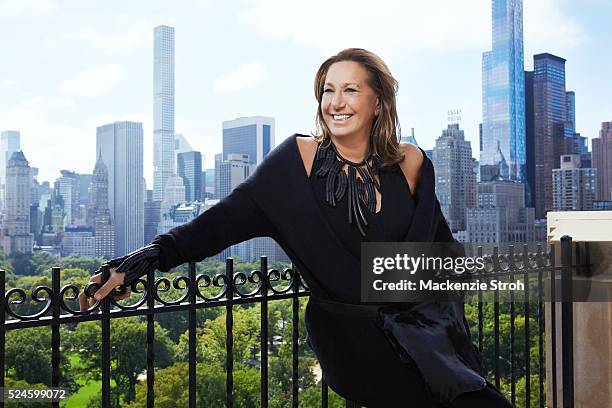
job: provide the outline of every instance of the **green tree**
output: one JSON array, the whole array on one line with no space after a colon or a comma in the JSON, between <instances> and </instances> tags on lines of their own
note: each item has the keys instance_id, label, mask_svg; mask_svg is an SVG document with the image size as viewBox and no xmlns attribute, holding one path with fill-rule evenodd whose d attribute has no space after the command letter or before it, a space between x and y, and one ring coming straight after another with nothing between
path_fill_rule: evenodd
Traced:
<instances>
[{"instance_id":1,"label":"green tree","mask_svg":"<svg viewBox=\"0 0 612 408\"><path fill-rule=\"evenodd\" d=\"M5 379L4 388L24 388L45 389L49 387L49 385L40 383L36 384L31 384L26 381L22 380L17 380L7 377ZM11 402L13 401L5 403L7 407L16 408L31 408L32 404L31 402Z\"/></svg>"},{"instance_id":2,"label":"green tree","mask_svg":"<svg viewBox=\"0 0 612 408\"><path fill-rule=\"evenodd\" d=\"M111 375L116 381L118 393L127 402L133 401L135 394L135 386L137 382L137 376L145 370L147 365L146 344L146 323L132 318L121 318L111 320L110 342L111 346ZM83 367L78 372L86 379L99 380L101 375L100 371L101 365L101 328L98 322L87 322L79 324L71 337L70 345L73 351L79 353ZM155 355L154 363L156 367L165 367L171 364L174 351L174 346L168 336L166 331L155 321L155 339L154 343Z\"/></svg>"},{"instance_id":3,"label":"green tree","mask_svg":"<svg viewBox=\"0 0 612 408\"><path fill-rule=\"evenodd\" d=\"M499 322L500 364L500 376L509 380L511 373L510 361L511 357L511 339L510 334L511 330L509 308L508 303L500 303ZM494 375L495 364L494 308L494 303L486 302L483 306L483 362L490 378ZM522 306L516 309L514 328L514 354L515 374L517 378L524 376L527 369L524 364L525 360L525 319ZM537 320L530 316L530 333L529 346L531 358L531 375L537 373L537 351L538 345ZM470 303L465 306L467 320L471 328L473 342L477 344L478 311L476 303Z\"/></svg>"},{"instance_id":4,"label":"green tree","mask_svg":"<svg viewBox=\"0 0 612 408\"><path fill-rule=\"evenodd\" d=\"M5 363L10 377L27 382L29 384L44 384L51 387L52 370L51 357L51 327L37 327L12 330L7 333L5 347ZM70 365L65 353L60 352L60 386L72 391L76 389L76 385ZM60 338L67 338L67 333L64 328L60 328Z\"/></svg>"},{"instance_id":5,"label":"green tree","mask_svg":"<svg viewBox=\"0 0 612 408\"><path fill-rule=\"evenodd\" d=\"M317 408L322 406L321 382L318 382L316 385L299 392L299 406L306 408ZM328 388L328 408L344 408L346 405L344 398L335 393L331 388ZM290 407L290 404L286 406Z\"/></svg>"},{"instance_id":6,"label":"green tree","mask_svg":"<svg viewBox=\"0 0 612 408\"><path fill-rule=\"evenodd\" d=\"M156 371L154 390L156 408L188 407L189 391L188 362L178 362L171 366ZM196 367L196 406L203 406L218 407L225 406L226 398L226 374L222 367L201 363ZM260 379L258 371L252 368L235 370L233 375L234 389L233 395L234 406L245 408L255 408L260 406ZM136 385L136 399L125 408L146 408L147 391L146 382L142 381Z\"/></svg>"},{"instance_id":7,"label":"green tree","mask_svg":"<svg viewBox=\"0 0 612 408\"><path fill-rule=\"evenodd\" d=\"M522 377L515 381L515 408L527 408L539 406L540 397L539 396L539 375L533 373L530 377L530 406L527 406L525 401L526 395L526 377ZM511 401L511 385L509 381L502 380L501 384L501 390L508 400ZM545 394L542 399L546 401Z\"/></svg>"}]
</instances>

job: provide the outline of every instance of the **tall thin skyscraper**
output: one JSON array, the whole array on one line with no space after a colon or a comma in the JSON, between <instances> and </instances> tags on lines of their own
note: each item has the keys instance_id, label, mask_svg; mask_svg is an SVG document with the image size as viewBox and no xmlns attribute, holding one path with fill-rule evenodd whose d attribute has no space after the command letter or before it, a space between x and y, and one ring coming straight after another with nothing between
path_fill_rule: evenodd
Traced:
<instances>
[{"instance_id":1,"label":"tall thin skyscraper","mask_svg":"<svg viewBox=\"0 0 612 408\"><path fill-rule=\"evenodd\" d=\"M6 169L6 215L2 229L4 254L9 255L13 253L32 253L33 236L30 232L31 176L31 169L22 151L16 151L8 161Z\"/></svg>"},{"instance_id":2,"label":"tall thin skyscraper","mask_svg":"<svg viewBox=\"0 0 612 408\"><path fill-rule=\"evenodd\" d=\"M222 160L228 160L228 154L244 154L248 155L251 163L256 165L260 164L265 156L271 151L275 144L275 134L274 130L275 126L274 118L261 116L253 116L251 117L243 117L228 121L223 121L223 153Z\"/></svg>"},{"instance_id":3,"label":"tall thin skyscraper","mask_svg":"<svg viewBox=\"0 0 612 408\"><path fill-rule=\"evenodd\" d=\"M154 138L153 143L154 151L153 164L154 168L153 183L153 201L164 201L167 179L174 174L174 126L175 64L175 28L162 25L154 28Z\"/></svg>"},{"instance_id":4,"label":"tall thin skyscraper","mask_svg":"<svg viewBox=\"0 0 612 408\"><path fill-rule=\"evenodd\" d=\"M96 142L96 156L101 156L107 166L108 174L108 206L115 225L115 256L121 256L141 247L144 243L144 197L143 156L143 132L142 123L132 122L115 122L97 127Z\"/></svg>"},{"instance_id":5,"label":"tall thin skyscraper","mask_svg":"<svg viewBox=\"0 0 612 408\"><path fill-rule=\"evenodd\" d=\"M483 99L482 148L480 165L499 165L499 175L508 180L525 181L525 119L524 74L523 25L523 7L522 0L492 0L492 50L483 53L482 66L482 95Z\"/></svg>"}]
</instances>

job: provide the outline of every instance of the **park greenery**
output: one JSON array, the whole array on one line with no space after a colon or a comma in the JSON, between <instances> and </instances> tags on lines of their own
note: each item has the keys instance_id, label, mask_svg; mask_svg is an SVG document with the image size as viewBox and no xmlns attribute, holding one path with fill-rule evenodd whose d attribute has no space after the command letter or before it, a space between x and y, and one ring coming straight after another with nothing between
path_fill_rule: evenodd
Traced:
<instances>
[{"instance_id":1,"label":"park greenery","mask_svg":"<svg viewBox=\"0 0 612 408\"><path fill-rule=\"evenodd\" d=\"M68 389L70 397L60 405L66 407L99 407L101 403L101 326L99 320L63 325L60 329L61 346L60 361L61 377L60 386ZM154 325L155 406L162 407L188 407L189 387L189 349L188 316L186 312L156 313ZM145 316L111 318L111 406L133 408L146 407L147 325ZM226 328L227 306L197 309L196 314L196 406L223 407L226 400ZM261 406L260 372L261 316L260 303L233 305L233 406L247 408ZM51 327L36 327L9 331L6 336L5 355L5 385L19 387L47 387L51 385ZM32 290L39 285L51 287L51 267L61 267L61 285L72 284L82 288L105 260L72 257L57 259L43 252L30 255L19 255L8 258L0 257L0 269L5 270L6 288L23 288L30 299ZM269 406L273 408L291 407L292 396L293 300L268 301L268 384ZM529 310L530 338L524 336L525 318L522 304L518 304L514 321L515 379L516 407L524 407L526 369L531 373L531 406L538 406L539 376L537 303L530 303ZM304 312L308 297L301 297L299 301L298 346L299 405L303 407L321 407L321 379L316 358L305 340ZM510 355L510 305L501 302L499 321L501 359L500 368L502 390L509 398L511 386ZM494 382L494 310L491 301L483 304L483 363L490 382ZM205 273L211 276L225 271L225 263L210 259L197 264L197 273ZM478 307L473 301L465 305L467 319L472 329L472 341L477 342ZM33 314L42 309L44 302L29 301L11 305L11 309L23 315ZM248 273L259 268L259 264L235 260L234 271ZM180 285L160 293L161 298L177 299L184 291ZM187 268L185 264L166 274L156 273L173 281L177 275L187 275ZM329 389L329 407L344 407L344 400ZM132 305L141 295L133 292L131 297L121 302ZM531 359L530 367L525 367L526 341ZM281 271L290 265L280 263L269 266ZM203 292L212 296L219 288L204 288ZM68 300L68 306L78 310L77 302Z\"/></svg>"}]
</instances>

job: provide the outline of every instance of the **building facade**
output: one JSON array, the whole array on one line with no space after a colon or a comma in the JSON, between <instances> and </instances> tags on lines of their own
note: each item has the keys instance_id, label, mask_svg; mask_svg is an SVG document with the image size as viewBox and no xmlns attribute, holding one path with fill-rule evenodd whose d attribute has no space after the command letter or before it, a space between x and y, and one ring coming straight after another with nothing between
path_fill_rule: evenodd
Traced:
<instances>
[{"instance_id":1,"label":"building facade","mask_svg":"<svg viewBox=\"0 0 612 408\"><path fill-rule=\"evenodd\" d=\"M202 178L202 157L200 152L194 151L188 151L190 152L179 153L177 156L177 161L178 165L177 170L178 174L183 180L185 188L185 200L189 202L203 199L202 188L203 183Z\"/></svg>"},{"instance_id":2,"label":"building facade","mask_svg":"<svg viewBox=\"0 0 612 408\"><path fill-rule=\"evenodd\" d=\"M223 199L228 195L253 172L256 166L251 161L248 155L244 154L235 154L233 153L228 155L228 159L224 161L217 161L215 164L215 199Z\"/></svg>"},{"instance_id":3,"label":"building facade","mask_svg":"<svg viewBox=\"0 0 612 408\"><path fill-rule=\"evenodd\" d=\"M2 230L3 246L4 254L8 256L14 253L31 253L33 245L33 237L30 231L31 178L31 170L29 164L22 151L16 151L8 161L6 168L6 212Z\"/></svg>"},{"instance_id":4,"label":"building facade","mask_svg":"<svg viewBox=\"0 0 612 408\"><path fill-rule=\"evenodd\" d=\"M436 174L435 189L442 211L453 233L465 229L466 208L476 207L476 176L474 172L474 163L470 142L465 140L464 131L459 128L459 124L454 123L449 125L436 140L432 155Z\"/></svg>"},{"instance_id":5,"label":"building facade","mask_svg":"<svg viewBox=\"0 0 612 408\"><path fill-rule=\"evenodd\" d=\"M581 159L580 155L575 154L573 155L562 155L560 159L560 168L552 170L553 197L553 211L584 211L593 209L593 202L596 198L596 169L592 168L581 168Z\"/></svg>"},{"instance_id":6,"label":"building facade","mask_svg":"<svg viewBox=\"0 0 612 408\"><path fill-rule=\"evenodd\" d=\"M154 65L153 69L154 91L154 123L153 146L154 150L153 163L154 168L153 181L153 193L155 201L164 201L167 179L175 173L173 168L175 159L174 146L174 114L175 80L175 28L163 25L154 28Z\"/></svg>"},{"instance_id":7,"label":"building facade","mask_svg":"<svg viewBox=\"0 0 612 408\"><path fill-rule=\"evenodd\" d=\"M228 154L239 154L248 155L250 162L257 165L260 164L263 159L271 150L275 144L275 123L274 118L262 116L253 116L251 117L243 117L228 121L223 121L223 153L222 160L228 160Z\"/></svg>"},{"instance_id":8,"label":"building facade","mask_svg":"<svg viewBox=\"0 0 612 408\"><path fill-rule=\"evenodd\" d=\"M93 226L94 233L95 249L95 256L110 259L115 257L115 227L110 213L108 196L109 184L108 168L104 163L103 158L100 153L97 159L92 177L90 196L90 204L88 214L89 225Z\"/></svg>"},{"instance_id":9,"label":"building facade","mask_svg":"<svg viewBox=\"0 0 612 408\"><path fill-rule=\"evenodd\" d=\"M524 181L526 160L525 141L524 49L523 44L523 0L492 0L492 50L483 53L482 64L482 86L483 108L481 165L501 166L500 160L505 160L505 166L501 167L499 172L502 177L511 180Z\"/></svg>"},{"instance_id":10,"label":"building facade","mask_svg":"<svg viewBox=\"0 0 612 408\"><path fill-rule=\"evenodd\" d=\"M537 218L545 218L547 212L553 209L552 170L560 167L559 156L573 153L574 149L572 136L574 131L566 128L567 110L565 80L565 59L546 53L534 55L533 103L534 109L534 154L535 206Z\"/></svg>"},{"instance_id":11,"label":"building facade","mask_svg":"<svg viewBox=\"0 0 612 408\"><path fill-rule=\"evenodd\" d=\"M612 122L603 122L599 134L599 138L592 138L592 166L597 169L597 200L612 200Z\"/></svg>"},{"instance_id":12,"label":"building facade","mask_svg":"<svg viewBox=\"0 0 612 408\"><path fill-rule=\"evenodd\" d=\"M96 256L96 247L93 227L89 226L77 226L75 227L66 227L65 231L62 238L60 249L60 253L62 257L73 256L92 258Z\"/></svg>"},{"instance_id":13,"label":"building facade","mask_svg":"<svg viewBox=\"0 0 612 408\"><path fill-rule=\"evenodd\" d=\"M108 170L108 207L115 226L115 256L121 256L139 248L144 245L144 193L145 189L143 173L143 132L142 123L134 122L115 122L97 127L96 142L96 155L103 158Z\"/></svg>"},{"instance_id":14,"label":"building facade","mask_svg":"<svg viewBox=\"0 0 612 408\"><path fill-rule=\"evenodd\" d=\"M6 197L6 168L10 159L14 153L20 150L20 132L18 131L9 130L0 132L0 210L4 210Z\"/></svg>"},{"instance_id":15,"label":"building facade","mask_svg":"<svg viewBox=\"0 0 612 408\"><path fill-rule=\"evenodd\" d=\"M506 180L500 176L494 180L477 183L477 207L468 209L466 214L467 234L469 242L481 243L531 242L535 239L534 220L534 209L525 207L524 187L522 183Z\"/></svg>"},{"instance_id":16,"label":"building facade","mask_svg":"<svg viewBox=\"0 0 612 408\"><path fill-rule=\"evenodd\" d=\"M77 225L75 221L79 218L79 201L80 193L79 180L78 176L75 172L67 170L61 170L61 177L57 178L54 185L55 191L56 194L62 197L64 205L65 218L64 223L64 227Z\"/></svg>"}]
</instances>

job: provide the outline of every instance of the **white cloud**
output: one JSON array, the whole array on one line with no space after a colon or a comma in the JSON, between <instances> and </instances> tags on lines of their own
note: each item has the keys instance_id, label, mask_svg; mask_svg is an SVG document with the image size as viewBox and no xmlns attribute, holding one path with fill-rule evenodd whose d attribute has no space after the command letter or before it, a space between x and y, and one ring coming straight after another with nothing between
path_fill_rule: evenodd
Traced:
<instances>
[{"instance_id":1,"label":"white cloud","mask_svg":"<svg viewBox=\"0 0 612 408\"><path fill-rule=\"evenodd\" d=\"M526 55L542 52L563 53L565 50L577 47L587 40L587 34L581 25L569 16L563 14L563 6L568 0L537 0L537 1L524 1L524 35Z\"/></svg>"},{"instance_id":2,"label":"white cloud","mask_svg":"<svg viewBox=\"0 0 612 408\"><path fill-rule=\"evenodd\" d=\"M78 37L91 42L96 48L110 53L134 49L139 47L143 47L152 42L152 29L150 25L140 24L138 25L122 26L123 29L112 32L103 32L96 31L88 27L79 31L77 35Z\"/></svg>"},{"instance_id":3,"label":"white cloud","mask_svg":"<svg viewBox=\"0 0 612 408\"><path fill-rule=\"evenodd\" d=\"M14 17L29 14L40 14L49 12L57 9L57 2L54 0L2 0L0 3L0 16Z\"/></svg>"},{"instance_id":4,"label":"white cloud","mask_svg":"<svg viewBox=\"0 0 612 408\"><path fill-rule=\"evenodd\" d=\"M440 50L485 47L490 37L490 6L488 0L475 0L468 3L455 1L415 2L381 0L374 5L370 2L363 0L341 0L330 2L323 0L313 0L306 2L291 2L280 0L246 0L246 9L238 18L264 34L275 37L288 37L299 44L318 49L326 53L337 51L339 47L383 48L390 51L401 46L402 51L411 50Z\"/></svg>"},{"instance_id":5,"label":"white cloud","mask_svg":"<svg viewBox=\"0 0 612 408\"><path fill-rule=\"evenodd\" d=\"M113 87L124 79L125 75L125 69L115 64L109 64L102 66L85 70L79 73L74 76L63 81L60 86L60 91L63 93L73 94L85 97L94 97L107 94L111 91Z\"/></svg>"},{"instance_id":6,"label":"white cloud","mask_svg":"<svg viewBox=\"0 0 612 408\"><path fill-rule=\"evenodd\" d=\"M22 83L23 82L22 80L10 79L3 79L5 80L0 80L0 89L12 89L16 87Z\"/></svg>"},{"instance_id":7,"label":"white cloud","mask_svg":"<svg viewBox=\"0 0 612 408\"><path fill-rule=\"evenodd\" d=\"M81 172L92 171L94 162L94 141L95 134L86 128L57 122L57 118L60 114L73 111L77 106L75 102L67 98L50 98L42 96L34 96L11 105L11 108L0 112L0 123L8 124L11 129L21 131L21 147L31 166L39 168L39 180L47 180L52 181L59 176L59 169L71 169Z\"/></svg>"},{"instance_id":8,"label":"white cloud","mask_svg":"<svg viewBox=\"0 0 612 408\"><path fill-rule=\"evenodd\" d=\"M301 45L320 50L325 54L336 52L342 47L364 47L391 54L398 50L405 54L412 51L427 51L486 50L491 47L491 0L460 1L444 0L425 2L390 0L379 0L375 6L364 0L339 0L332 2L324 0L313 0L306 2L294 2L282 0L245 0L245 10L238 17L261 33L270 37L288 38ZM561 42L569 47L578 45L584 37L583 31L577 22L563 12L563 4L568 0L525 0L525 39L527 44L549 44L553 42Z\"/></svg>"},{"instance_id":9,"label":"white cloud","mask_svg":"<svg viewBox=\"0 0 612 408\"><path fill-rule=\"evenodd\" d=\"M266 67L260 62L255 61L243 65L222 77L215 80L213 87L214 92L219 93L223 93L239 91L247 88L251 88L255 86L266 78L268 74Z\"/></svg>"}]
</instances>

